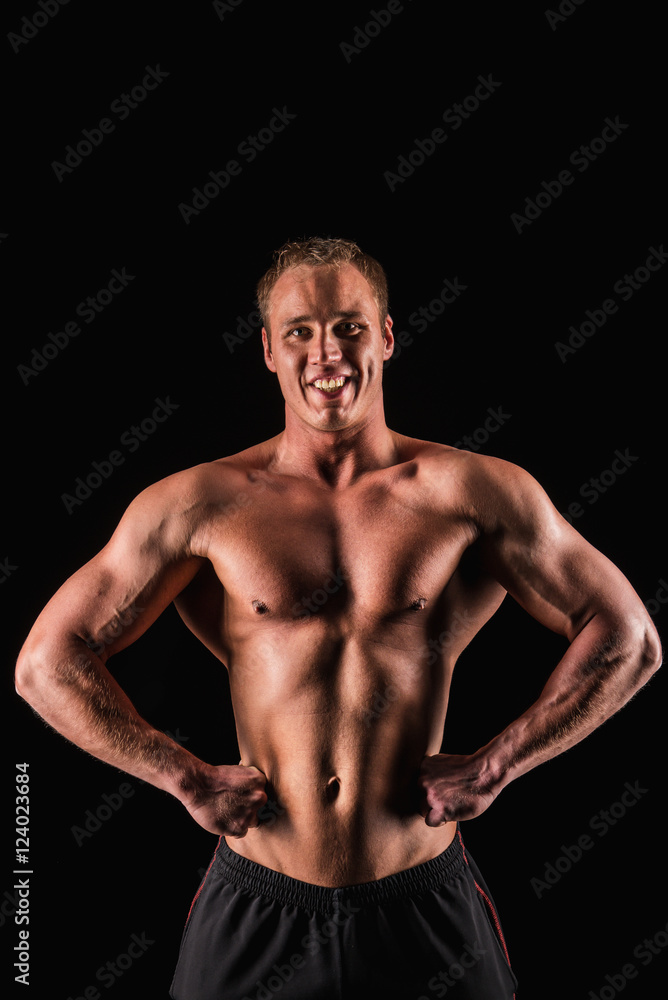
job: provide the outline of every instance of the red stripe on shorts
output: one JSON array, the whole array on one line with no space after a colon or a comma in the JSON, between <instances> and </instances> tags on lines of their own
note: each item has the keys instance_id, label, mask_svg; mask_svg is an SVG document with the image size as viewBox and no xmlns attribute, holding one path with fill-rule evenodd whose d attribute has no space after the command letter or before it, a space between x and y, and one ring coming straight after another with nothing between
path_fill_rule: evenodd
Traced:
<instances>
[{"instance_id":1,"label":"red stripe on shorts","mask_svg":"<svg viewBox=\"0 0 668 1000\"><path fill-rule=\"evenodd\" d=\"M222 834L220 837L209 866L199 887L192 901L185 924L187 926L193 908L203 888L214 861L222 840Z\"/></svg>"},{"instance_id":2,"label":"red stripe on shorts","mask_svg":"<svg viewBox=\"0 0 668 1000\"><path fill-rule=\"evenodd\" d=\"M474 878L474 883L477 890L484 900L492 916L497 932L501 944L505 955L508 966L511 967L510 959L498 916L492 903L488 896ZM468 859L466 855L466 851L460 831L458 830L458 834L461 845L465 861L468 867ZM515 994L513 994L513 1000L515 1000Z\"/></svg>"}]
</instances>

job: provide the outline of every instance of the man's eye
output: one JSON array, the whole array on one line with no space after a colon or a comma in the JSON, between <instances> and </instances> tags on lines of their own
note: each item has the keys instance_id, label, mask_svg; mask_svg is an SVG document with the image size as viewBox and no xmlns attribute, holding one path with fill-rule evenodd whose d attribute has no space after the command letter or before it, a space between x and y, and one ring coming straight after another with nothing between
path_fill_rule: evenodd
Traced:
<instances>
[{"instance_id":1,"label":"man's eye","mask_svg":"<svg viewBox=\"0 0 668 1000\"><path fill-rule=\"evenodd\" d=\"M296 328L291 330L289 335L298 337L308 332L306 328Z\"/></svg>"},{"instance_id":2,"label":"man's eye","mask_svg":"<svg viewBox=\"0 0 668 1000\"><path fill-rule=\"evenodd\" d=\"M350 321L340 324L340 328L345 332L353 332L359 328L359 324L352 321Z\"/></svg>"}]
</instances>

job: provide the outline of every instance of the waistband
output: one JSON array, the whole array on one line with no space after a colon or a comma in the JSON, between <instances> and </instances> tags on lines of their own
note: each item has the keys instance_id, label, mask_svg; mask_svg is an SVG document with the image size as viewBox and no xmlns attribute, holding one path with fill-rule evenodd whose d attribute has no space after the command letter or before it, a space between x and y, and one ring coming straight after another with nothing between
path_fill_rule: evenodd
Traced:
<instances>
[{"instance_id":1,"label":"waistband","mask_svg":"<svg viewBox=\"0 0 668 1000\"><path fill-rule=\"evenodd\" d=\"M338 910L346 903L352 906L380 902L384 900L415 895L421 892L437 888L456 876L466 864L461 838L457 834L450 845L435 858L377 880L335 888L322 886L296 879L257 863L234 852L222 836L212 862L212 869L236 887L273 899L284 905L294 905L305 909L329 913Z\"/></svg>"}]
</instances>

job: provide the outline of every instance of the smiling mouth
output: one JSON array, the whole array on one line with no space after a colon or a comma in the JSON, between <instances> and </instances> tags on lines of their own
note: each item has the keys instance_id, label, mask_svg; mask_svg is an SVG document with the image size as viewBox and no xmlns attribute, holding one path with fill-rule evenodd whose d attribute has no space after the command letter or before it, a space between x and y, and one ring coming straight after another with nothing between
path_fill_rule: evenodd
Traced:
<instances>
[{"instance_id":1,"label":"smiling mouth","mask_svg":"<svg viewBox=\"0 0 668 1000\"><path fill-rule=\"evenodd\" d=\"M332 393L340 389L346 384L347 378L346 376L339 376L335 378L326 379L316 379L311 385L320 390L328 393Z\"/></svg>"}]
</instances>

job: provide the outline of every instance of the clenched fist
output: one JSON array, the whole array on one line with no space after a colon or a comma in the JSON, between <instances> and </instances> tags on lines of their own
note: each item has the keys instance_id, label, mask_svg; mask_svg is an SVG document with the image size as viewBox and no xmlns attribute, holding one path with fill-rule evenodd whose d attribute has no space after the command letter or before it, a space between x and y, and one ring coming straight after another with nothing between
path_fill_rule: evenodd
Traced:
<instances>
[{"instance_id":1,"label":"clenched fist","mask_svg":"<svg viewBox=\"0 0 668 1000\"><path fill-rule=\"evenodd\" d=\"M198 824L211 833L243 838L248 830L259 825L258 812L267 801L265 775L257 767L238 765L228 765L208 766L198 775L195 789L185 807Z\"/></svg>"},{"instance_id":2,"label":"clenched fist","mask_svg":"<svg viewBox=\"0 0 668 1000\"><path fill-rule=\"evenodd\" d=\"M422 761L418 780L423 800L420 812L428 826L437 827L447 822L472 819L484 812L494 800L495 794L483 779L479 760L473 756L442 754L425 756Z\"/></svg>"}]
</instances>

